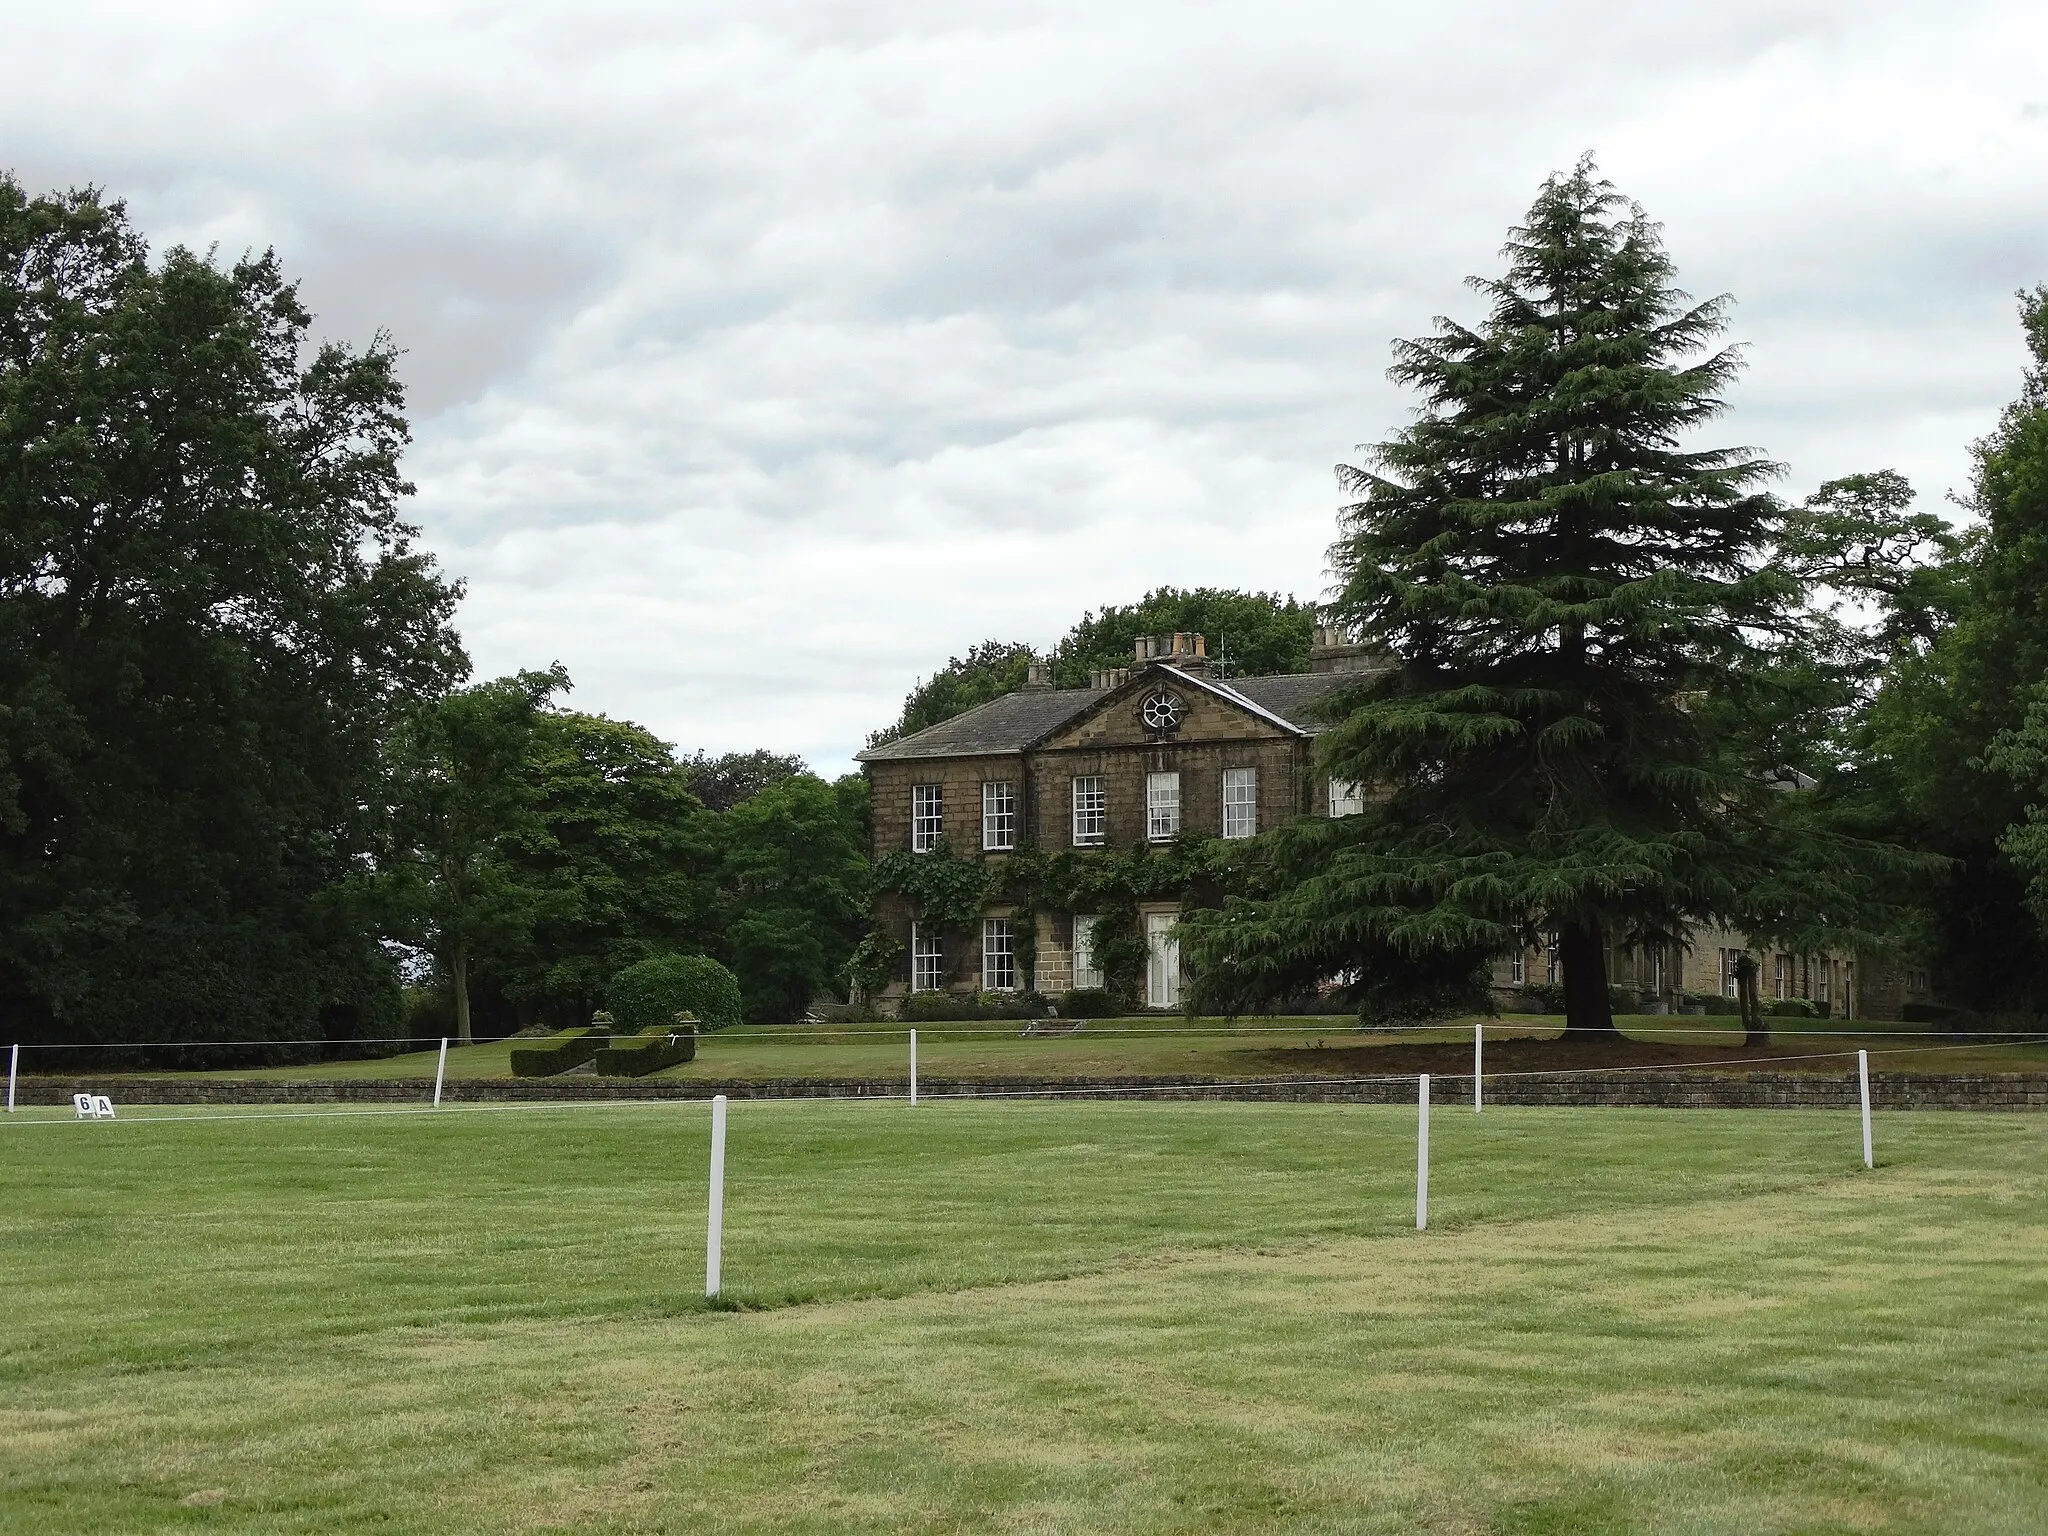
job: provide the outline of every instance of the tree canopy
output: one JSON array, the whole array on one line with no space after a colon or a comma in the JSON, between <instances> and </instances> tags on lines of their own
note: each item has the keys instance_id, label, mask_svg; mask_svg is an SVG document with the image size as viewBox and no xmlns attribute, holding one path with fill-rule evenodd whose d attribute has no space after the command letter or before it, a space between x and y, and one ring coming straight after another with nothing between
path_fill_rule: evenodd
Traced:
<instances>
[{"instance_id":1,"label":"tree canopy","mask_svg":"<svg viewBox=\"0 0 2048 1536\"><path fill-rule=\"evenodd\" d=\"M1944 995L1983 1009L2048 1003L2048 942L2027 904L2028 885L2040 879L2041 809L2048 794L2033 755L2045 739L2036 701L2048 676L2048 285L2019 295L2021 321L2031 360L2018 394L1992 432L1973 446L1974 478L1966 508L1976 518L1957 546L1904 607L1903 632L1854 741L1858 809L1890 834L1953 860L1952 873L1924 908L1923 944Z\"/></svg>"},{"instance_id":2,"label":"tree canopy","mask_svg":"<svg viewBox=\"0 0 2048 1536\"><path fill-rule=\"evenodd\" d=\"M854 774L831 784L805 773L775 783L720 817L720 855L717 877L722 956L740 979L746 1017L754 1021L785 1022L801 1016L814 998L837 990L845 967L868 927L869 899L867 780Z\"/></svg>"},{"instance_id":3,"label":"tree canopy","mask_svg":"<svg viewBox=\"0 0 2048 1536\"><path fill-rule=\"evenodd\" d=\"M123 206L89 190L35 198L0 176L0 1003L17 1035L110 1039L189 1034L287 1040L390 1030L397 999L389 965L366 934L328 901L368 842L380 743L395 717L459 679L467 665L449 621L458 592L413 545L398 460L407 437L393 347L381 336L363 351L309 342L310 317L270 253L230 265L174 248L153 265Z\"/></svg>"},{"instance_id":4,"label":"tree canopy","mask_svg":"<svg viewBox=\"0 0 2048 1536\"><path fill-rule=\"evenodd\" d=\"M1727 303L1683 295L1654 225L1585 162L1548 182L1507 245L1504 277L1470 280L1489 308L1476 328L1443 319L1434 336L1398 343L1391 376L1421 393L1418 421L1338 473L1352 494L1331 559L1340 585L1332 616L1402 664L1340 694L1318 756L1331 774L1376 788L1364 815L1294 823L1264 841L1245 896L1195 924L1190 943L1215 1003L1290 991L1339 973L1441 997L1457 993L1488 957L1555 932L1563 965L1569 1030L1611 1030L1605 943L1671 942L1702 919L1765 927L1777 917L1753 899L1772 860L1837 862L1851 842L1782 816L1770 761L1745 760L1714 727L1714 708L1757 708L1778 686L1779 659L1806 644L1812 624L1799 574L1777 557L1780 506L1762 489L1777 467L1747 449L1686 446L1723 408L1738 356L1715 348ZM1804 880L1799 896L1849 900L1851 889Z\"/></svg>"},{"instance_id":5,"label":"tree canopy","mask_svg":"<svg viewBox=\"0 0 2048 1536\"><path fill-rule=\"evenodd\" d=\"M531 893L535 920L521 945L505 954L495 969L507 997L549 1017L580 1022L602 1004L614 974L646 957L704 948L711 932L712 821L691 790L692 774L668 745L638 725L568 710L549 710L537 716L520 772L535 811L529 830L508 837L507 866Z\"/></svg>"},{"instance_id":6,"label":"tree canopy","mask_svg":"<svg viewBox=\"0 0 2048 1536\"><path fill-rule=\"evenodd\" d=\"M867 745L872 748L931 727L980 704L1023 688L1035 653L1027 643L990 640L971 646L965 655L953 657L929 679L920 679L907 697L897 723L870 734Z\"/></svg>"},{"instance_id":7,"label":"tree canopy","mask_svg":"<svg viewBox=\"0 0 2048 1536\"><path fill-rule=\"evenodd\" d=\"M1180 589L1165 585L1130 605L1109 605L1086 614L1051 651L1054 682L1061 687L1086 687L1092 671L1131 665L1134 642L1142 636L1178 632L1201 633L1207 637L1211 662L1224 677L1306 672L1316 623L1315 607L1286 595L1210 588Z\"/></svg>"},{"instance_id":8,"label":"tree canopy","mask_svg":"<svg viewBox=\"0 0 2048 1536\"><path fill-rule=\"evenodd\" d=\"M729 752L713 758L700 750L681 762L689 789L709 810L726 811L770 785L808 771L801 757L773 753L765 748L746 752Z\"/></svg>"}]
</instances>

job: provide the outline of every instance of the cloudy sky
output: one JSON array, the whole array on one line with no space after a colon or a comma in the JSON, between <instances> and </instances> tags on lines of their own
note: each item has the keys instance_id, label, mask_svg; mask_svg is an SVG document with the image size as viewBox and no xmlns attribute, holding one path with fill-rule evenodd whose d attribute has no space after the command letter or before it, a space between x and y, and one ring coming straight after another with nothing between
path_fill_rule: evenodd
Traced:
<instances>
[{"instance_id":1,"label":"cloudy sky","mask_svg":"<svg viewBox=\"0 0 2048 1536\"><path fill-rule=\"evenodd\" d=\"M1788 492L1858 469L1898 467L1933 501L1966 480L1968 446L2015 391L2022 360L2011 292L2048 277L2048 7L2033 3L1453 3L968 4L757 0L750 4L104 4L0 2L9 89L0 95L0 158L33 190L92 181L124 197L155 244L278 249L327 333L361 342L387 327L403 348L415 423L416 521L468 593L460 623L481 674L564 660L581 706L641 721L688 750L773 746L838 772L919 675L984 636L1051 642L1084 610L1173 582L1321 593L1336 500L1330 466L1403 422L1409 402L1384 379L1389 340L1476 309L1460 278L1497 270L1500 241L1545 176L1586 151L1659 221L1691 291L1730 294L1751 365L1720 433L1789 463Z\"/></svg>"}]
</instances>

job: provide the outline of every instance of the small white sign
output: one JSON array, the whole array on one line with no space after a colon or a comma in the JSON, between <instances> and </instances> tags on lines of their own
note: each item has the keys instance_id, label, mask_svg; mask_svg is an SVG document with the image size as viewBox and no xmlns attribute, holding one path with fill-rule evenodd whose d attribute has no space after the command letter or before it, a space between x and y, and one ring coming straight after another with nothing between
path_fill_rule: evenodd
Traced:
<instances>
[{"instance_id":1,"label":"small white sign","mask_svg":"<svg viewBox=\"0 0 2048 1536\"><path fill-rule=\"evenodd\" d=\"M78 1093L73 1096L76 1119L115 1119L115 1112L109 1096Z\"/></svg>"}]
</instances>

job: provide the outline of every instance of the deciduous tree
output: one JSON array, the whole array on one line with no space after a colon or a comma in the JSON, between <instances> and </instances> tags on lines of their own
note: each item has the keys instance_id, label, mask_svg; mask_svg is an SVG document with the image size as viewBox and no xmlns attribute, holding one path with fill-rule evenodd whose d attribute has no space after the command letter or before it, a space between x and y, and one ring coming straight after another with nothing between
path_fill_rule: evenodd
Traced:
<instances>
[{"instance_id":1,"label":"deciduous tree","mask_svg":"<svg viewBox=\"0 0 2048 1536\"><path fill-rule=\"evenodd\" d=\"M471 1042L470 971L479 954L511 953L523 944L540 914L544 893L529 867L513 857L515 845L531 861L552 838L541 813L542 791L527 766L541 712L555 693L570 684L560 663L545 672L528 671L451 692L401 719L386 745L386 835L375 872L363 881L364 893L389 930L432 950L452 984L457 1039Z\"/></svg>"},{"instance_id":2,"label":"deciduous tree","mask_svg":"<svg viewBox=\"0 0 2048 1536\"><path fill-rule=\"evenodd\" d=\"M122 207L89 190L36 198L0 175L0 1007L26 1035L296 1039L355 1033L395 1016L396 988L381 952L329 897L367 847L380 740L394 716L460 676L466 664L448 622L457 592L413 546L398 455L408 439L394 348L382 337L362 351L310 342L311 319L273 254L224 265L179 248L153 262Z\"/></svg>"}]
</instances>

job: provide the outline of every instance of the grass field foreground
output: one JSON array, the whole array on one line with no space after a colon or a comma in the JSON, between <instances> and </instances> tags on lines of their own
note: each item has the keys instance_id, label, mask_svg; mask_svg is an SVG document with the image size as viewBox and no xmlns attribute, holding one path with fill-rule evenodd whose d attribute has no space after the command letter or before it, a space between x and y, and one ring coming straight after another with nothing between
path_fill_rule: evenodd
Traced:
<instances>
[{"instance_id":1,"label":"grass field foreground","mask_svg":"<svg viewBox=\"0 0 2048 1536\"><path fill-rule=\"evenodd\" d=\"M92 1125L18 1116L0 1131L10 1327L0 1351L0 1530L1265 1531L2028 1531L2048 1528L2048 1122L2033 1116L1882 1115L1876 1173L1858 1168L1854 1116L1821 1113L1508 1110L1435 1116L1431 1232L1412 1231L1413 1113L1379 1106L860 1103L734 1105L725 1258L730 1312L701 1302L707 1111L701 1104L236 1118L216 1111Z\"/></svg>"}]
</instances>

